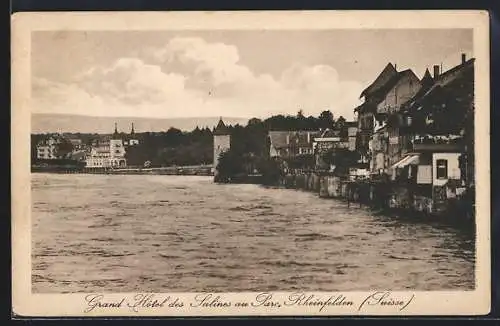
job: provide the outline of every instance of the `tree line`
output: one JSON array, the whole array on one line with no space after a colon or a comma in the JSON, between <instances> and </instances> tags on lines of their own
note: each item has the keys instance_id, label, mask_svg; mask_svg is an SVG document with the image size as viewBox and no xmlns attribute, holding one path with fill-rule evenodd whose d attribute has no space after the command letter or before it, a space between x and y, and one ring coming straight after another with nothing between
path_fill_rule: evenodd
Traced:
<instances>
[{"instance_id":1,"label":"tree line","mask_svg":"<svg viewBox=\"0 0 500 326\"><path fill-rule=\"evenodd\" d=\"M131 166L143 166L146 162L153 167L209 164L213 163L213 129L196 127L193 131L183 131L172 127L162 132L149 132L135 133L134 138L140 141L138 145L128 147L126 153L127 164ZM227 127L231 136L231 153L240 158L252 157L252 161L262 160L269 153L268 131L272 130L283 131L306 130L316 130L333 127L335 123L334 115L331 111L325 110L318 117L310 116L306 117L301 110L295 115L275 115L263 120L255 118L249 119L248 123L244 126L238 124ZM81 139L82 143L89 148L95 140L100 140L107 135L84 133L65 133L63 137ZM31 138L32 158L36 158L36 145L42 140L48 138L49 134L32 134ZM121 132L120 137L124 139L131 136ZM342 116L336 121L346 121ZM66 152L68 143L64 144ZM263 169L262 164L257 164Z\"/></svg>"}]
</instances>

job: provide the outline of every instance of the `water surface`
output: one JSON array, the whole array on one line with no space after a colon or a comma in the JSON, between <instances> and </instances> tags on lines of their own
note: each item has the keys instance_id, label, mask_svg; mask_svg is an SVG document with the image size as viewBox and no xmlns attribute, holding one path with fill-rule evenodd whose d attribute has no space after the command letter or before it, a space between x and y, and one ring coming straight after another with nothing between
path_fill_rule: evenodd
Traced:
<instances>
[{"instance_id":1,"label":"water surface","mask_svg":"<svg viewBox=\"0 0 500 326\"><path fill-rule=\"evenodd\" d=\"M216 185L211 177L136 175L78 175L32 174L32 236L33 292L133 292L140 291L163 292L193 292L210 291L225 292L248 291L367 291L376 289L399 290L461 290L474 288L474 243L472 237L458 230L440 225L376 215L368 210L335 200L318 198L316 194L295 190L263 188L257 185Z\"/></svg>"}]
</instances>

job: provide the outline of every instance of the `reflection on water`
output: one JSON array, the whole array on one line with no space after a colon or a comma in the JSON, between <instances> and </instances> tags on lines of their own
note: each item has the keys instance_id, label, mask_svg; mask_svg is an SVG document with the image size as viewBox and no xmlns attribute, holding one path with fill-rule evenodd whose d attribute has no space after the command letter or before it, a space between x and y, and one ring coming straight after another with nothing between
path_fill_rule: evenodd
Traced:
<instances>
[{"instance_id":1,"label":"reflection on water","mask_svg":"<svg viewBox=\"0 0 500 326\"><path fill-rule=\"evenodd\" d=\"M319 198L314 194L295 190L268 189L255 185L215 185L210 177L178 176L145 176L33 174L32 183L32 234L33 292L131 292L135 291L174 292L215 291L219 292L284 290L323 291L366 291L376 289L403 290L410 289L417 290L474 289L474 238L457 230L438 225L375 215L366 209L353 206L349 209L343 202Z\"/></svg>"}]
</instances>

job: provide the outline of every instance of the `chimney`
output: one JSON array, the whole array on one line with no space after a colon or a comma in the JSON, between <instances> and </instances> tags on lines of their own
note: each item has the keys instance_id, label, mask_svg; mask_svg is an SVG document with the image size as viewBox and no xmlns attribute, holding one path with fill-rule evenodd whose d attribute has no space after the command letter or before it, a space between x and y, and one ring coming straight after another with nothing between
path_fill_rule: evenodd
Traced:
<instances>
[{"instance_id":1,"label":"chimney","mask_svg":"<svg viewBox=\"0 0 500 326\"><path fill-rule=\"evenodd\" d=\"M433 74L434 72L433 78L436 79L439 77L439 72L440 74L439 69L440 71L439 65L434 65L433 68Z\"/></svg>"},{"instance_id":2,"label":"chimney","mask_svg":"<svg viewBox=\"0 0 500 326\"><path fill-rule=\"evenodd\" d=\"M466 61L466 55L467 54L463 53L461 55L461 62L463 65Z\"/></svg>"}]
</instances>

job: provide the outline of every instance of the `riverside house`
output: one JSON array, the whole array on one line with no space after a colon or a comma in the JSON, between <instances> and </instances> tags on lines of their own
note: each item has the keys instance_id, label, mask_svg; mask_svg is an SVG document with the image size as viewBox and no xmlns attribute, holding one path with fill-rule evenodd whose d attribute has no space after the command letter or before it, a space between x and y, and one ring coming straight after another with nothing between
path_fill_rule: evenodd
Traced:
<instances>
[{"instance_id":1,"label":"riverside house","mask_svg":"<svg viewBox=\"0 0 500 326\"><path fill-rule=\"evenodd\" d=\"M62 139L63 138L58 135L51 135L51 136L44 140L38 143L36 147L37 153L37 159L57 159L61 158L58 152L58 147L60 143L61 145Z\"/></svg>"},{"instance_id":2,"label":"riverside house","mask_svg":"<svg viewBox=\"0 0 500 326\"><path fill-rule=\"evenodd\" d=\"M426 71L421 88L417 94L404 104L397 120L399 129L402 135L408 139L408 146L404 149L402 158L391 166L391 179L400 184L406 184L406 188L412 190L409 199L417 210L438 211L445 209L447 204L463 194L473 183L474 177L473 144L470 140L472 131L474 105L473 101L474 85L474 59L467 60L462 54L462 63L441 74L436 65L432 79L428 71ZM400 198L397 202L405 202Z\"/></svg>"},{"instance_id":3,"label":"riverside house","mask_svg":"<svg viewBox=\"0 0 500 326\"><path fill-rule=\"evenodd\" d=\"M315 158L315 165L317 170L328 171L332 172L334 169L334 165L325 162L325 155L335 155L335 152L345 150L352 152L356 151L357 122L353 121L348 122L346 121L340 120L332 129L328 128L322 131L320 135L314 138L313 146Z\"/></svg>"},{"instance_id":4,"label":"riverside house","mask_svg":"<svg viewBox=\"0 0 500 326\"><path fill-rule=\"evenodd\" d=\"M314 138L320 135L320 131L269 131L268 135L269 141L269 155L273 158L284 158L284 159L296 157L300 155L313 155L313 144Z\"/></svg>"},{"instance_id":5,"label":"riverside house","mask_svg":"<svg viewBox=\"0 0 500 326\"><path fill-rule=\"evenodd\" d=\"M411 69L408 69L398 72L394 66L389 63L371 85L361 93L361 97L365 97L365 102L354 110L358 113L359 131L359 136L358 149L365 160L370 162L369 167L371 174L379 174L386 173L388 166L398 161L401 157L401 147L403 147L406 141L400 134L398 126L392 122L397 115L402 105L415 95L420 88L421 82Z\"/></svg>"}]
</instances>

